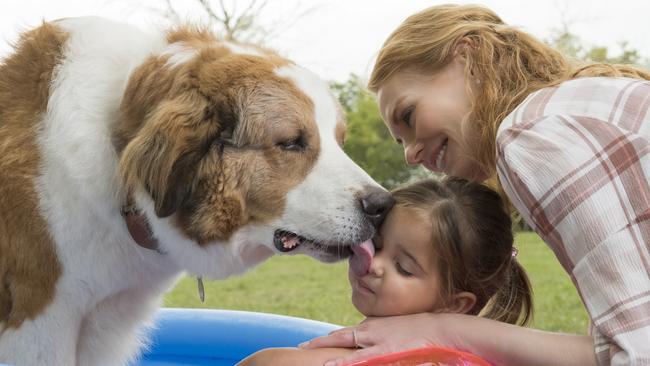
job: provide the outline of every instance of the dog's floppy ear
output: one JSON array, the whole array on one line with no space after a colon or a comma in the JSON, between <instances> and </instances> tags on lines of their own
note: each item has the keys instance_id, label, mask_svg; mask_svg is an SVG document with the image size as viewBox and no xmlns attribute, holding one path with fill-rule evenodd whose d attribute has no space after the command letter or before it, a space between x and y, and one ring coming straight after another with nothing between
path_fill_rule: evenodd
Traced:
<instances>
[{"instance_id":1,"label":"dog's floppy ear","mask_svg":"<svg viewBox=\"0 0 650 366\"><path fill-rule=\"evenodd\" d=\"M160 217L166 217L174 213L189 197L195 185L195 175L198 164L210 147L212 141L218 133L219 125L214 118L214 113L209 113L208 101L197 93L186 92L172 99L161 100L146 116L138 132L125 146L120 159L120 170L127 189L133 189L141 185L153 198L156 214Z\"/></svg>"}]
</instances>

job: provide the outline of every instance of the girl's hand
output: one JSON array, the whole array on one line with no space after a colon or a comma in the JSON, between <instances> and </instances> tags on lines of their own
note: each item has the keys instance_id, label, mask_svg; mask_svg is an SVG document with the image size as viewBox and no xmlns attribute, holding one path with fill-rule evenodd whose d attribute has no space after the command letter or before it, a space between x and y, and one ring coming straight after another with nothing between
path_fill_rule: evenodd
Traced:
<instances>
[{"instance_id":1,"label":"girl's hand","mask_svg":"<svg viewBox=\"0 0 650 366\"><path fill-rule=\"evenodd\" d=\"M326 336L319 337L300 345L303 349L329 347L360 348L346 357L326 362L325 366L341 365L388 353L434 345L456 348L455 335L450 331L445 329L445 314L437 314L424 313L411 315L376 318L369 318L356 326L343 328L332 332Z\"/></svg>"}]
</instances>

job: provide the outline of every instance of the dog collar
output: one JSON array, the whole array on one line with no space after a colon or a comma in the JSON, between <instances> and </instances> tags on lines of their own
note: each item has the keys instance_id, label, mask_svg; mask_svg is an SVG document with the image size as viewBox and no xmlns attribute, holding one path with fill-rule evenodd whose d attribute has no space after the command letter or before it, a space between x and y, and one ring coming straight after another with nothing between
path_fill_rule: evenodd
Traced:
<instances>
[{"instance_id":1,"label":"dog collar","mask_svg":"<svg viewBox=\"0 0 650 366\"><path fill-rule=\"evenodd\" d=\"M154 237L149 224L144 214L143 214L137 209L130 196L129 196L125 205L121 209L121 214L125 221L129 232L133 240L141 247L146 249L153 250L160 254L166 254L160 250L158 240ZM197 276L197 283L199 298L202 303L205 301L205 297L204 286L202 276Z\"/></svg>"},{"instance_id":2,"label":"dog collar","mask_svg":"<svg viewBox=\"0 0 650 366\"><path fill-rule=\"evenodd\" d=\"M132 202L131 197L129 197L126 204L121 209L121 213L126 223L129 232L133 240L141 247L146 249L153 250L161 254L165 254L160 250L158 240L153 235L153 233L145 215L140 212Z\"/></svg>"}]
</instances>

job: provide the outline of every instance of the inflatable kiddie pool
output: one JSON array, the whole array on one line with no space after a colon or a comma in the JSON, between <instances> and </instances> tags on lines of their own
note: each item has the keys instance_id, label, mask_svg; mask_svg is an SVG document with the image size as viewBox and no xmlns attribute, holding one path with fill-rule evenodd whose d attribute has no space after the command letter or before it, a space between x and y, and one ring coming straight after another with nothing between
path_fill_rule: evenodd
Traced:
<instances>
[{"instance_id":1,"label":"inflatable kiddie pool","mask_svg":"<svg viewBox=\"0 0 650 366\"><path fill-rule=\"evenodd\" d=\"M173 365L194 366L210 365L215 366L232 366L249 355L261 349L271 347L286 347L295 346L302 342L327 333L340 327L335 325L306 319L263 313L223 310L189 309L178 309L166 308L159 311L151 339L151 346L136 365L143 366L169 366Z\"/></svg>"},{"instance_id":2,"label":"inflatable kiddie pool","mask_svg":"<svg viewBox=\"0 0 650 366\"><path fill-rule=\"evenodd\" d=\"M247 356L261 349L271 347L292 347L302 342L327 333L341 327L336 325L307 319L262 313L224 310L182 309L168 309L160 310L156 322L156 327L152 335L152 344L149 349L134 366L199 366L203 365L220 366L232 366ZM444 365L463 366L490 366L487 362L475 356L458 351L439 348L423 348L373 358L351 364L355 366L440 366Z\"/></svg>"}]
</instances>

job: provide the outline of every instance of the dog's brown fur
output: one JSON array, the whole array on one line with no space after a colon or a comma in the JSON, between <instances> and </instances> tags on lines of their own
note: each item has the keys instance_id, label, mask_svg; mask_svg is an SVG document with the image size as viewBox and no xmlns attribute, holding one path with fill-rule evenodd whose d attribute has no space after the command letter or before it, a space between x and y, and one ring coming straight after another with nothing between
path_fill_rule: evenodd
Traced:
<instances>
[{"instance_id":1,"label":"dog's brown fur","mask_svg":"<svg viewBox=\"0 0 650 366\"><path fill-rule=\"evenodd\" d=\"M304 179L317 157L320 149L312 102L291 83L275 74L277 67L287 64L286 60L273 56L261 58L253 55L236 54L201 31L184 29L170 34L167 39L188 45L198 53L194 59L177 67L167 66L168 56L151 57L134 72L127 87L121 109L123 117L115 135L116 146L121 155L120 168L129 190L142 185L154 199L157 214L162 217L176 213L177 225L186 235L200 243L228 239L235 230L250 223L267 221L282 214L287 191ZM297 153L277 149L277 143L299 137L309 148ZM238 133L233 135L236 124Z\"/></svg>"},{"instance_id":2,"label":"dog's brown fur","mask_svg":"<svg viewBox=\"0 0 650 366\"><path fill-rule=\"evenodd\" d=\"M46 24L39 28L24 34L18 43L14 54L4 60L0 68L0 211L4 216L0 226L0 333L3 329L20 326L25 319L33 319L54 299L56 281L62 273L47 226L37 207L38 198L34 185L40 158L35 139L41 118L46 109L53 72L61 57L63 45L67 37L65 32L53 25Z\"/></svg>"}]
</instances>

